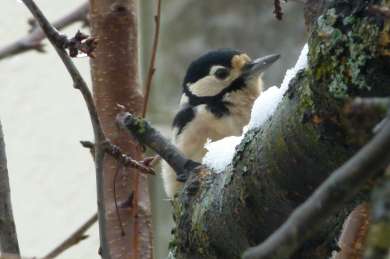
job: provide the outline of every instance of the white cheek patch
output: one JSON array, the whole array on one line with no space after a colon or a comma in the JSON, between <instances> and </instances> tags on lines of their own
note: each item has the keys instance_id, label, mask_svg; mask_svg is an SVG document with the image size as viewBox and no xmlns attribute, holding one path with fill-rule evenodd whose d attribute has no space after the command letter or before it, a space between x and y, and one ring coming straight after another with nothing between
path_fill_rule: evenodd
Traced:
<instances>
[{"instance_id":1,"label":"white cheek patch","mask_svg":"<svg viewBox=\"0 0 390 259\"><path fill-rule=\"evenodd\" d=\"M199 97L212 96L216 95L229 85L229 83L215 79L215 77L209 75L199 80L195 83L186 85L191 93Z\"/></svg>"}]
</instances>

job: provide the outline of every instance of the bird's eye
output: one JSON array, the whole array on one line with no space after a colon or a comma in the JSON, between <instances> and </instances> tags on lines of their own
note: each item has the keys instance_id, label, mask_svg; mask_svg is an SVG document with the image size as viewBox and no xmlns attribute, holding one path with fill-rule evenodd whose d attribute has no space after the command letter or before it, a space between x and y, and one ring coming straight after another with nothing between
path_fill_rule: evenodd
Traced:
<instances>
[{"instance_id":1,"label":"bird's eye","mask_svg":"<svg viewBox=\"0 0 390 259\"><path fill-rule=\"evenodd\" d=\"M218 68L215 72L214 74L216 78L221 79L219 80L223 80L226 79L229 75L229 70L225 68Z\"/></svg>"}]
</instances>

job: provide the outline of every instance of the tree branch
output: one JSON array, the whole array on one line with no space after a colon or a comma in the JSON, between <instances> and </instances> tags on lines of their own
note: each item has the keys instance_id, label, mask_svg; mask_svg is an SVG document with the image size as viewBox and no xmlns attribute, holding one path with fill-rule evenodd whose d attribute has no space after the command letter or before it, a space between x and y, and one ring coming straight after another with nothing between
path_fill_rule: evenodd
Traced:
<instances>
[{"instance_id":1,"label":"tree branch","mask_svg":"<svg viewBox=\"0 0 390 259\"><path fill-rule=\"evenodd\" d=\"M88 237L85 233L97 220L98 218L96 213L91 217L81 226L73 233L67 238L64 241L45 256L44 255L43 259L51 259L56 257L68 249L77 244L81 241Z\"/></svg>"},{"instance_id":2,"label":"tree branch","mask_svg":"<svg viewBox=\"0 0 390 259\"><path fill-rule=\"evenodd\" d=\"M344 202L348 200L356 194L368 180L389 164L390 158L390 121L387 121L380 132L365 146L354 156L342 166L331 174L329 178L315 191L311 197L296 209L285 223L259 246L252 248L245 252L244 258L249 259L288 258L303 242L314 235L324 220L342 206Z\"/></svg>"},{"instance_id":3,"label":"tree branch","mask_svg":"<svg viewBox=\"0 0 390 259\"><path fill-rule=\"evenodd\" d=\"M384 116L366 117L367 122L358 131L350 126L353 122L343 109L352 98L372 96L385 97L390 95L390 91L387 86L390 78L388 71L389 65L383 50L382 34L388 32L383 27L382 17L371 15L366 10L367 2L362 0L356 1L332 1L321 11L321 22L314 22L308 42L309 47L308 66L302 70L290 81L289 88L270 119L259 128L248 131L241 142L235 149L235 154L231 164L222 172L205 175L192 173L190 179L199 180L199 188L190 195L186 191L189 185L185 185L184 190L173 202L176 225L169 258L181 259L198 258L218 259L227 258L240 258L245 250L264 241L283 225L297 207L307 200L332 172L342 165L372 138L372 129ZM366 200L370 185L351 200L342 204L342 208L326 218L315 236L306 240L290 258L328 258L334 248L334 243L347 216L356 205ZM345 193L349 185L333 186L333 193ZM301 243L303 236L298 228L299 241L291 241L294 249ZM285 247L278 246L280 253L289 253L291 242ZM353 56L349 52L352 48L357 50ZM316 6L319 1L312 0ZM312 229L305 225L305 229Z\"/></svg>"},{"instance_id":4,"label":"tree branch","mask_svg":"<svg viewBox=\"0 0 390 259\"><path fill-rule=\"evenodd\" d=\"M135 116L127 112L122 112L118 114L117 119L118 124L123 128L128 130L131 134L135 136L138 141L142 144L150 148L158 154L178 173L178 180L185 182L191 171L201 164L193 161L184 157L184 156L170 141L166 139L145 120L141 118Z\"/></svg>"},{"instance_id":5,"label":"tree branch","mask_svg":"<svg viewBox=\"0 0 390 259\"><path fill-rule=\"evenodd\" d=\"M20 253L15 224L13 216L11 199L10 194L9 178L8 175L7 164L4 139L1 122L0 123L0 254L7 253L16 255L19 259Z\"/></svg>"},{"instance_id":6,"label":"tree branch","mask_svg":"<svg viewBox=\"0 0 390 259\"><path fill-rule=\"evenodd\" d=\"M155 18L155 31L152 49L151 59L150 61L147 79L144 89L144 101L142 113L142 117L145 117L149 101L150 93L152 82L153 76L155 72L155 63L158 45L159 39L160 26L161 8L161 0L157 0L157 13L154 18Z\"/></svg>"},{"instance_id":7,"label":"tree branch","mask_svg":"<svg viewBox=\"0 0 390 259\"><path fill-rule=\"evenodd\" d=\"M106 220L105 215L105 209L103 199L102 181L103 169L103 162L105 154L102 144L106 142L106 139L102 130L101 126L94 103L92 95L87 86L87 85L79 72L63 48L63 36L59 34L55 28L51 25L34 2L31 0L22 0L34 16L40 25L42 29L60 57L71 77L74 84L74 88L80 90L87 106L93 128L96 146L95 155L95 164L98 190L97 191L100 239L102 250L107 250L107 243L105 229Z\"/></svg>"},{"instance_id":8,"label":"tree branch","mask_svg":"<svg viewBox=\"0 0 390 259\"><path fill-rule=\"evenodd\" d=\"M105 146L105 152L114 158L124 166L126 167L130 167L134 168L138 170L142 173L151 175L155 175L155 174L154 170L150 167L144 165L140 162L136 160L134 160L131 156L127 155L117 146L109 142L107 142ZM95 146L92 142L86 141L81 141L82 146L91 150L91 152L94 152Z\"/></svg>"},{"instance_id":9,"label":"tree branch","mask_svg":"<svg viewBox=\"0 0 390 259\"><path fill-rule=\"evenodd\" d=\"M39 26L35 26L31 32L27 35L20 39L1 48L0 49L0 60L6 58L19 54L32 50L37 50L41 52L43 51L43 47L42 42L46 36L45 34ZM57 21L53 22L53 26L59 30L60 30L76 22L85 20L89 9L89 4L86 2L59 19Z\"/></svg>"},{"instance_id":10,"label":"tree branch","mask_svg":"<svg viewBox=\"0 0 390 259\"><path fill-rule=\"evenodd\" d=\"M115 154L116 158L126 163L139 169L144 167L138 163L134 163L134 159L130 161L119 152L111 142L107 140L103 132L101 124L97 112L92 95L81 75L63 48L68 44L63 44L70 41L64 36L59 34L55 28L51 25L36 5L33 0L23 0L24 4L26 5L40 25L43 31L51 43L55 48L57 52L72 78L74 84L74 88L80 91L86 103L90 117L94 133L95 141L95 159L98 205L99 225L101 249L102 249L104 258L108 257L109 252L106 231L106 205L104 201L103 178L103 161L107 150L116 151ZM149 168L147 171L150 172Z\"/></svg>"}]
</instances>

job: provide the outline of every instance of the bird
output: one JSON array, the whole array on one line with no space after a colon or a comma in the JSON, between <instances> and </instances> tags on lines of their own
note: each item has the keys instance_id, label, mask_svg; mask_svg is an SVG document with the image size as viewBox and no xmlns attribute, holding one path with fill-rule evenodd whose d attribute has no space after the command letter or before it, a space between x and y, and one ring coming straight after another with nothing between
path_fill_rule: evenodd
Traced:
<instances>
[{"instance_id":1,"label":"bird","mask_svg":"<svg viewBox=\"0 0 390 259\"><path fill-rule=\"evenodd\" d=\"M188 66L182 85L182 94L178 111L173 119L172 128L172 142L185 157L200 163L206 152L205 145L207 141L216 141L228 136L241 136L244 126L248 124L253 104L263 90L262 76L264 71L279 59L280 55L274 54L252 60L249 55L241 51L233 49L219 49L210 51L196 59ZM176 193L181 189L183 182L179 181L175 172L168 163L163 161L162 166L162 174L164 189L169 199L173 199Z\"/></svg>"}]
</instances>

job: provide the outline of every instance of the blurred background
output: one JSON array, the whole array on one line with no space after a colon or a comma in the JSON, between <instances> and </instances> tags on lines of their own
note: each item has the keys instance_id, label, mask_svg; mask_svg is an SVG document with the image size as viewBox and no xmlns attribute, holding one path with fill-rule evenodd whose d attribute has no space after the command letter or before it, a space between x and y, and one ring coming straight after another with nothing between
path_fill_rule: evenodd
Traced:
<instances>
[{"instance_id":1,"label":"blurred background","mask_svg":"<svg viewBox=\"0 0 390 259\"><path fill-rule=\"evenodd\" d=\"M88 151L80 147L79 140L92 140L92 132L86 108L79 93L71 88L72 82L52 48L46 43L47 54L40 54L33 51L0 61L0 118L4 129L13 208L22 255L42 257L68 236L96 211L95 177L92 159ZM253 58L279 52L283 56L264 76L266 86L279 85L283 78L285 70L293 66L306 39L303 16L303 6L291 1L283 5L284 17L282 21L275 20L273 13L273 1L197 0L163 0L160 41L148 119L170 137L170 124L176 110L181 90L181 83L187 66L194 59L212 49L221 48L235 48L246 52ZM155 244L155 258L165 258L173 224L169 204L162 189L161 178L157 176L151 179ZM16 0L8 0L2 4L0 19L0 48L26 34L29 28L27 21L31 16L24 6ZM146 71L154 29L155 0L139 0L141 71ZM63 254L58 258L98 258L98 230L96 225L88 231L89 237ZM59 18L80 4L81 0L54 1L50 0L36 0L50 20ZM89 83L89 63L87 57L74 60ZM81 25L76 24L66 29L66 33L73 34Z\"/></svg>"}]
</instances>

